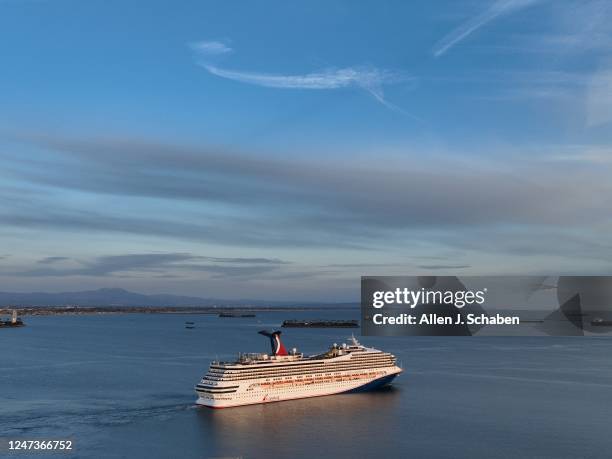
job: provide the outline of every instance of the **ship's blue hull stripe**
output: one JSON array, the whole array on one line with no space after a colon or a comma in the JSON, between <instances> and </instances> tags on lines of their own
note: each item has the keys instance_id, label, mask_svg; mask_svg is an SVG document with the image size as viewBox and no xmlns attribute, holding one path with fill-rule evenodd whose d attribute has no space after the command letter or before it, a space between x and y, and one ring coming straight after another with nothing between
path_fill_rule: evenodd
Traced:
<instances>
[{"instance_id":1,"label":"ship's blue hull stripe","mask_svg":"<svg viewBox=\"0 0 612 459\"><path fill-rule=\"evenodd\" d=\"M355 388L342 393L355 393L368 391L377 389L382 387L390 383L398 374L393 374L391 375L385 376L372 381L365 384L356 388Z\"/></svg>"}]
</instances>

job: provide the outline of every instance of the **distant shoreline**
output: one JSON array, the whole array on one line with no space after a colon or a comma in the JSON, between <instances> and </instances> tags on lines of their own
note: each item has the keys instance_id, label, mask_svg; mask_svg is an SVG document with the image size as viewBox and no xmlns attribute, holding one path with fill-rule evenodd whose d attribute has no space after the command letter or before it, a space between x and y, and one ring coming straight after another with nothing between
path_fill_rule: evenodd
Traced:
<instances>
[{"instance_id":1,"label":"distant shoreline","mask_svg":"<svg viewBox=\"0 0 612 459\"><path fill-rule=\"evenodd\" d=\"M77 315L122 314L209 314L214 315L225 312L240 313L258 313L284 311L315 311L344 309L349 310L358 309L358 306L342 306L330 305L328 306L298 306L294 307L290 306L278 306L264 307L260 306L246 307L214 306L192 307L163 307L131 306L54 306L26 307L20 306L0 308L0 315L10 315L15 308L20 316Z\"/></svg>"}]
</instances>

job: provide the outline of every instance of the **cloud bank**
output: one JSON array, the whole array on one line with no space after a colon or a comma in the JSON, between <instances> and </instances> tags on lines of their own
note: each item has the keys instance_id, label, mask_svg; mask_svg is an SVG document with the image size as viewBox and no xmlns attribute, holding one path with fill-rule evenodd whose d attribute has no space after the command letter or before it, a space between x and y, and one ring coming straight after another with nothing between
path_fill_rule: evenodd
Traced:
<instances>
[{"instance_id":1,"label":"cloud bank","mask_svg":"<svg viewBox=\"0 0 612 459\"><path fill-rule=\"evenodd\" d=\"M51 152L56 162L26 160L18 156L5 160L6 171L12 171L13 177L40 189L35 199L21 197L14 189L0 189L4 204L0 208L0 216L4 226L55 230L114 232L250 247L328 247L364 250L394 240L400 241L411 234L459 247L457 236L469 241L476 229L525 228L559 233L609 224L608 212L612 189L609 179L610 165L561 161L523 160L460 163L448 158L434 159L414 158L405 162L387 161L381 156L370 162L353 164L326 159L310 160L217 151L211 148L143 142L132 139L83 139L31 136L21 140ZM77 207L56 197L63 190L110 200L121 199L131 211L123 214L112 207ZM155 213L146 212L148 202L155 202ZM174 209L167 214L158 212L160 207ZM593 237L581 230L584 238Z\"/></svg>"}]
</instances>

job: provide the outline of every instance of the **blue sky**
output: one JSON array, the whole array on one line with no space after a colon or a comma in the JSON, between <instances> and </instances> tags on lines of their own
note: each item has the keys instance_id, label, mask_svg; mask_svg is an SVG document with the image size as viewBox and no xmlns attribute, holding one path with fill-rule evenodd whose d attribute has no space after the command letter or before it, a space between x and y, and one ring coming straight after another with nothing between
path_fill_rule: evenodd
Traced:
<instances>
[{"instance_id":1,"label":"blue sky","mask_svg":"<svg viewBox=\"0 0 612 459\"><path fill-rule=\"evenodd\" d=\"M498 0L398 2L153 2L1 0L0 5L0 291L65 290L115 286L146 292L170 292L210 296L343 301L357 299L360 275L432 273L448 274L565 273L612 274L612 180L612 5L605 1Z\"/></svg>"}]
</instances>

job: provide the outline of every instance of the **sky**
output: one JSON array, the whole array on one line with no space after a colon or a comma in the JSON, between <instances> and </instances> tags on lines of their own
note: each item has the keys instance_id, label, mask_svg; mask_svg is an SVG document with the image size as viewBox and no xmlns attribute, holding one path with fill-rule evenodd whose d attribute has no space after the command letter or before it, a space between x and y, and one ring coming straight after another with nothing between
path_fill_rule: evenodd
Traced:
<instances>
[{"instance_id":1,"label":"sky","mask_svg":"<svg viewBox=\"0 0 612 459\"><path fill-rule=\"evenodd\" d=\"M361 275L612 274L612 27L612 2L600 0L274 1L267 2L31 0L0 0L0 291L69 291L115 286L145 293L172 293L221 298L320 301L357 301Z\"/></svg>"}]
</instances>

